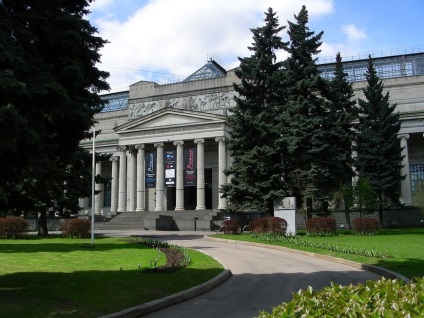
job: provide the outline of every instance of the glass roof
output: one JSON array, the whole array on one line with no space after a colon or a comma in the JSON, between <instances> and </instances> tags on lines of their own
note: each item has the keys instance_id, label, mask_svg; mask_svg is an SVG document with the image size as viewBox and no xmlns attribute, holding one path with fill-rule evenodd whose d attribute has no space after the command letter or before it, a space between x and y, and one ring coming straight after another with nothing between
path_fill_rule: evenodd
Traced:
<instances>
[{"instance_id":1,"label":"glass roof","mask_svg":"<svg viewBox=\"0 0 424 318\"><path fill-rule=\"evenodd\" d=\"M113 93L105 95L100 96L102 99L107 101L102 112L116 111L118 110L127 109L128 107L129 91L122 91L124 92Z\"/></svg>"},{"instance_id":2,"label":"glass roof","mask_svg":"<svg viewBox=\"0 0 424 318\"><path fill-rule=\"evenodd\" d=\"M402 77L409 76L424 75L424 53L419 53L415 54L407 54L403 55L373 58L374 66L380 79ZM365 74L368 66L368 61L366 58L361 60L343 62L344 71L348 74L347 80L351 82L364 81L366 80ZM318 65L318 68L321 72L321 77L328 79L332 79L334 76L335 67L333 62L332 64L324 64Z\"/></svg>"},{"instance_id":3,"label":"glass roof","mask_svg":"<svg viewBox=\"0 0 424 318\"><path fill-rule=\"evenodd\" d=\"M224 68L223 68L216 62L212 59L210 59L205 65L185 79L182 81L184 82L200 80L216 78L218 78L226 76L226 72Z\"/></svg>"}]
</instances>

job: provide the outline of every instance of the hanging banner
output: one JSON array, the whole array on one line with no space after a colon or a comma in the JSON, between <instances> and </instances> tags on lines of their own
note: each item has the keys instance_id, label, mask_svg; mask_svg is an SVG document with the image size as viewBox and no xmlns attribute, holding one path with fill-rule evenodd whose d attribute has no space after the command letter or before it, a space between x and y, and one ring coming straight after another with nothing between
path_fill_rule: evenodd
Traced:
<instances>
[{"instance_id":1,"label":"hanging banner","mask_svg":"<svg viewBox=\"0 0 424 318\"><path fill-rule=\"evenodd\" d=\"M156 186L156 153L154 152L150 152L146 154L146 158L145 171L146 171L145 176L145 187L148 188L155 188Z\"/></svg>"},{"instance_id":2,"label":"hanging banner","mask_svg":"<svg viewBox=\"0 0 424 318\"><path fill-rule=\"evenodd\" d=\"M197 182L196 165L196 148L189 148L184 150L184 186L196 186Z\"/></svg>"},{"instance_id":3,"label":"hanging banner","mask_svg":"<svg viewBox=\"0 0 424 318\"><path fill-rule=\"evenodd\" d=\"M165 186L168 187L175 187L176 164L175 155L175 150L166 150L164 154L165 172Z\"/></svg>"}]
</instances>

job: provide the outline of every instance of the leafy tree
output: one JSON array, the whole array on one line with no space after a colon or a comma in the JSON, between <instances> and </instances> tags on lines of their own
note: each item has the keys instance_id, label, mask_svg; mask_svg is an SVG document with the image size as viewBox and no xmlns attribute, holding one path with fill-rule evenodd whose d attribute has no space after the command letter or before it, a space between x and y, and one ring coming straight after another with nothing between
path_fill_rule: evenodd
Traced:
<instances>
[{"instance_id":1,"label":"leafy tree","mask_svg":"<svg viewBox=\"0 0 424 318\"><path fill-rule=\"evenodd\" d=\"M273 205L274 199L283 195L281 156L276 142L280 133L276 120L276 114L280 109L283 86L281 82L281 69L282 63L276 61L276 50L286 49L287 43L283 42L279 34L285 27L280 26L275 12L270 7L265 14L265 26L252 29L253 37L252 46L248 47L252 53L251 57L240 58L240 67L236 71L236 75L242 80L240 85L234 84L234 89L239 95L236 100L236 105L232 110L228 120L232 127L231 138L228 143L228 148L233 158L232 166L226 171L226 175L232 175L231 181L222 187L223 195L229 199L229 210L246 209L252 209L273 214Z\"/></svg>"},{"instance_id":2,"label":"leafy tree","mask_svg":"<svg viewBox=\"0 0 424 318\"><path fill-rule=\"evenodd\" d=\"M108 85L105 81L109 73L98 70L95 65L100 61L99 49L103 47L106 41L95 35L97 31L85 18L90 0L51 0L47 1L27 0L1 0L0 5L0 115L2 146L0 146L0 165L1 169L0 194L2 198L1 210L20 211L32 210L39 213L41 221L45 218L47 208L53 205L58 193L72 193L76 196L81 190L80 185L75 181L79 178L90 178L89 170L79 168L87 166L87 155L78 143L88 135L88 131L93 124L93 116L102 109L103 102L98 95L99 91L109 89ZM39 234L47 234L46 224L40 223Z\"/></svg>"},{"instance_id":3,"label":"leafy tree","mask_svg":"<svg viewBox=\"0 0 424 318\"><path fill-rule=\"evenodd\" d=\"M397 136L400 128L399 112L395 112L396 104L389 105L389 92L383 93L384 86L382 80L380 80L375 69L371 56L369 55L367 73L366 71L367 87L363 89L366 100L359 99L359 110L360 114L358 127L357 156L355 161L355 165L360 176L368 179L372 187L378 198L379 208L379 217L381 225L383 226L383 206L385 202L393 204L399 204L400 188L400 181L405 177L400 175L402 157L400 143Z\"/></svg>"},{"instance_id":4,"label":"leafy tree","mask_svg":"<svg viewBox=\"0 0 424 318\"><path fill-rule=\"evenodd\" d=\"M343 162L343 154L338 152L339 148L337 144L331 142L336 136L338 132L334 128L335 123L328 119L331 115L331 88L328 82L321 77L317 68L317 60L316 56L319 52L323 32L316 34L308 28L308 12L304 5L299 13L295 18L295 22L288 22L288 34L290 38L290 43L288 51L290 55L284 63L284 75L283 82L286 87L287 101L287 111L281 113L281 137L282 143L287 145L289 153L288 157L291 159L289 172L285 177L285 181L290 185L293 195L299 198L299 202L306 201L307 217L311 217L313 207L318 202L323 202L329 200L333 191L339 188L340 177L338 173Z\"/></svg>"}]
</instances>

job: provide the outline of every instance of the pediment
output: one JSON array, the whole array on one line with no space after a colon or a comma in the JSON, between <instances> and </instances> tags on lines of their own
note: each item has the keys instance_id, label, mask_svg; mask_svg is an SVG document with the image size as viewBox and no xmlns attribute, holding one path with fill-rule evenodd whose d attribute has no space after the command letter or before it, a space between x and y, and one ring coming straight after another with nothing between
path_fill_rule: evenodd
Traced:
<instances>
[{"instance_id":1,"label":"pediment","mask_svg":"<svg viewBox=\"0 0 424 318\"><path fill-rule=\"evenodd\" d=\"M226 116L213 114L202 112L170 108L169 108L159 110L148 115L131 120L124 124L119 126L114 129L117 134L123 134L135 132L162 129L184 127L200 126L214 124L221 124L226 122Z\"/></svg>"}]
</instances>

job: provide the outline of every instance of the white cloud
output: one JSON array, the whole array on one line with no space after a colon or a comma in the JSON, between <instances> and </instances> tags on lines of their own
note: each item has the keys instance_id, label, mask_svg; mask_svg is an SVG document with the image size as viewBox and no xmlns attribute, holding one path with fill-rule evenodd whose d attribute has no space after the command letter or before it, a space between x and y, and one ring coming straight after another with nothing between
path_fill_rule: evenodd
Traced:
<instances>
[{"instance_id":1,"label":"white cloud","mask_svg":"<svg viewBox=\"0 0 424 318\"><path fill-rule=\"evenodd\" d=\"M349 41L357 41L368 38L367 34L363 30L359 29L353 24L348 24L350 25L346 25L342 26L342 32L346 34L348 38Z\"/></svg>"},{"instance_id":2,"label":"white cloud","mask_svg":"<svg viewBox=\"0 0 424 318\"><path fill-rule=\"evenodd\" d=\"M118 8L121 0L112 5L111 0L97 0L90 9L95 13L96 20L91 22L98 28L100 36L109 41L102 50L102 64L98 67L111 73L109 81L112 88L127 86L140 80L166 80L176 76L188 76L206 63L208 54L215 54L228 69L238 65L237 56L248 56L252 53L247 48L252 42L252 34L250 29L264 24L264 14L271 6L279 18L280 25L287 25L287 20L294 21L293 15L300 11L302 5L296 0L269 0L265 1L249 0L152 0L133 12L125 19L115 20L113 12L103 12L107 6ZM304 2L311 18L332 13L334 4L332 0L310 0ZM150 73L144 71L153 71L157 73Z\"/></svg>"}]
</instances>

